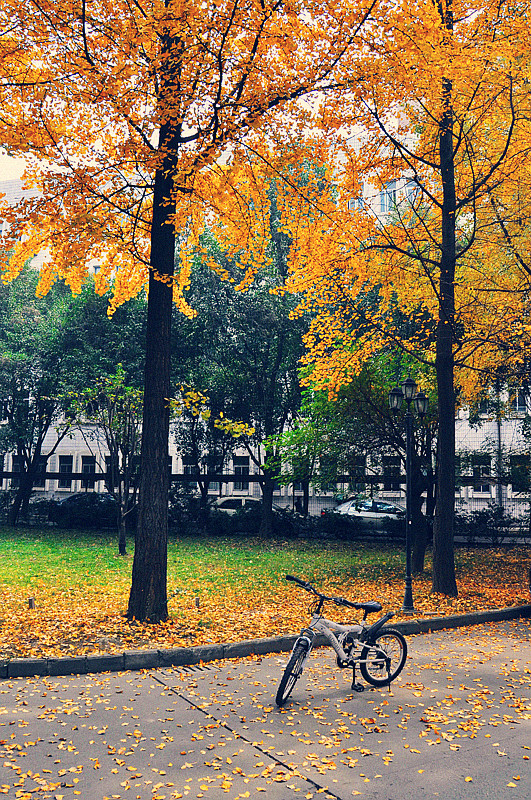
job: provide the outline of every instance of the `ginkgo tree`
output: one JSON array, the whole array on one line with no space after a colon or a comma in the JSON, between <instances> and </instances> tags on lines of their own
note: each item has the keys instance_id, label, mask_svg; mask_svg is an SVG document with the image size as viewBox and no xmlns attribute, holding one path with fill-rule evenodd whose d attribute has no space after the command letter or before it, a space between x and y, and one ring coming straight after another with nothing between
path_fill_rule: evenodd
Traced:
<instances>
[{"instance_id":1,"label":"ginkgo tree","mask_svg":"<svg viewBox=\"0 0 531 800\"><path fill-rule=\"evenodd\" d=\"M166 619L167 518L170 333L172 300L187 314L193 313L183 297L190 271L184 245L194 213L202 213L203 202L220 191L219 181L209 179L223 159L230 167L231 145L248 137L260 140L259 130L267 123L269 136L284 134L296 142L308 114L308 106L296 102L311 92L325 93L335 86L337 64L356 47L360 30L377 0L355 0L346 4L293 0L137 0L50 0L28 5L6 0L0 12L0 139L11 154L25 156L27 165L24 181L39 194L2 212L11 225L4 264L4 280L14 279L28 254L45 250L49 257L41 272L39 292L44 293L57 278L78 292L92 265L97 264L96 287L101 293L114 286L111 308L136 295L144 285L149 287L139 518L128 617L156 621Z\"/></svg>"},{"instance_id":2,"label":"ginkgo tree","mask_svg":"<svg viewBox=\"0 0 531 800\"><path fill-rule=\"evenodd\" d=\"M521 53L528 52L526 14L521 7L471 0L419 1L389 5L386 14L364 29L364 45L353 68L349 88L341 90L322 118L326 130L336 126L343 139L340 156L330 155L329 179L338 182L340 201L331 193L312 198L306 225L300 225L300 210L287 201L283 217L295 243L289 290L303 294L301 309L312 309L315 315L307 340L312 383L335 392L375 353L392 343L435 371L438 400L437 502L434 529L433 590L455 596L457 589L453 556L453 539L456 389L471 395L484 380L491 365L503 359L504 340L515 342L513 324L521 325L525 294L515 297L510 290L522 285L509 268L493 198L498 198L497 210L514 220L519 193L518 175L528 133L528 60ZM411 322L406 328L397 326L399 316Z\"/></svg>"}]
</instances>

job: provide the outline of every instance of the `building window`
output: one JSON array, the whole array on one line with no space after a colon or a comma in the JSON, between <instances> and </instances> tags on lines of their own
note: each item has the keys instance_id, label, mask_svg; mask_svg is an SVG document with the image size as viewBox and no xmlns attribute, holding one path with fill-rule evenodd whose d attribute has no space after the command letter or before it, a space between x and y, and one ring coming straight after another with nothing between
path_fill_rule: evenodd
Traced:
<instances>
[{"instance_id":1,"label":"building window","mask_svg":"<svg viewBox=\"0 0 531 800\"><path fill-rule=\"evenodd\" d=\"M323 491L337 491L338 467L338 462L336 457L326 454L321 454L319 460L319 468L320 486Z\"/></svg>"},{"instance_id":2,"label":"building window","mask_svg":"<svg viewBox=\"0 0 531 800\"><path fill-rule=\"evenodd\" d=\"M73 455L63 455L59 457L59 473L73 473ZM58 481L58 488L63 489L71 489L72 483L71 478L61 477Z\"/></svg>"},{"instance_id":3,"label":"building window","mask_svg":"<svg viewBox=\"0 0 531 800\"><path fill-rule=\"evenodd\" d=\"M497 400L492 394L486 391L479 395L477 402L477 411L479 415L487 415L489 416L495 413L497 409Z\"/></svg>"},{"instance_id":4,"label":"building window","mask_svg":"<svg viewBox=\"0 0 531 800\"><path fill-rule=\"evenodd\" d=\"M516 413L521 413L525 414L527 410L527 391L521 387L511 387L509 390L509 399L511 410Z\"/></svg>"},{"instance_id":5,"label":"building window","mask_svg":"<svg viewBox=\"0 0 531 800\"><path fill-rule=\"evenodd\" d=\"M17 455L13 455L12 460L12 473L21 473L23 470L23 460L21 456ZM18 488L20 485L20 477L14 475L11 480L11 488Z\"/></svg>"},{"instance_id":6,"label":"building window","mask_svg":"<svg viewBox=\"0 0 531 800\"><path fill-rule=\"evenodd\" d=\"M39 456L39 461L37 467L37 473L34 482L34 488L45 488L45 475L47 463L47 457L43 456Z\"/></svg>"},{"instance_id":7,"label":"building window","mask_svg":"<svg viewBox=\"0 0 531 800\"><path fill-rule=\"evenodd\" d=\"M199 474L199 468L195 461L192 457L188 457L184 456L183 459L183 475L195 475ZM186 481L186 487L192 489L197 489L197 482L191 481Z\"/></svg>"},{"instance_id":8,"label":"building window","mask_svg":"<svg viewBox=\"0 0 531 800\"><path fill-rule=\"evenodd\" d=\"M362 210L364 206L363 195L363 183L360 188L360 192L358 196L349 198L347 206L349 211L357 211Z\"/></svg>"},{"instance_id":9,"label":"building window","mask_svg":"<svg viewBox=\"0 0 531 800\"><path fill-rule=\"evenodd\" d=\"M349 477L351 481L359 481L364 479L366 474L366 456L355 455L350 457L349 472Z\"/></svg>"},{"instance_id":10,"label":"building window","mask_svg":"<svg viewBox=\"0 0 531 800\"><path fill-rule=\"evenodd\" d=\"M401 461L399 456L382 456L382 463L384 476L383 491L391 491L395 492L400 491L400 482L392 480L392 476L400 476Z\"/></svg>"},{"instance_id":11,"label":"building window","mask_svg":"<svg viewBox=\"0 0 531 800\"><path fill-rule=\"evenodd\" d=\"M490 494L490 482L481 483L482 478L490 477L491 473L491 457L489 454L479 453L472 454L472 477L479 480L473 484L473 489L474 493Z\"/></svg>"},{"instance_id":12,"label":"building window","mask_svg":"<svg viewBox=\"0 0 531 800\"><path fill-rule=\"evenodd\" d=\"M525 454L515 454L510 457L509 465L510 469L510 478L513 492L518 493L527 493L530 489L530 456Z\"/></svg>"},{"instance_id":13,"label":"building window","mask_svg":"<svg viewBox=\"0 0 531 800\"><path fill-rule=\"evenodd\" d=\"M9 421L10 404L10 400L5 398L0 399L0 422Z\"/></svg>"},{"instance_id":14,"label":"building window","mask_svg":"<svg viewBox=\"0 0 531 800\"><path fill-rule=\"evenodd\" d=\"M82 456L82 470L83 475L95 475L95 456ZM89 490L87 489L93 490L95 486L95 478L83 478L81 484L83 489Z\"/></svg>"},{"instance_id":15,"label":"building window","mask_svg":"<svg viewBox=\"0 0 531 800\"><path fill-rule=\"evenodd\" d=\"M113 466L113 460L110 455L105 455L105 471L106 475L105 482L107 490L111 493L117 489L119 482L119 467L116 459Z\"/></svg>"},{"instance_id":16,"label":"building window","mask_svg":"<svg viewBox=\"0 0 531 800\"><path fill-rule=\"evenodd\" d=\"M249 476L249 467L250 461L248 456L233 456L234 475ZM249 491L249 482L245 480L234 481L234 491Z\"/></svg>"},{"instance_id":17,"label":"building window","mask_svg":"<svg viewBox=\"0 0 531 800\"><path fill-rule=\"evenodd\" d=\"M412 180L408 180L405 185L403 191L404 196L406 203L410 206L414 206L419 196L420 192L419 186L416 182Z\"/></svg>"},{"instance_id":18,"label":"building window","mask_svg":"<svg viewBox=\"0 0 531 800\"><path fill-rule=\"evenodd\" d=\"M380 209L381 213L386 214L392 211L392 209L396 206L397 190L396 181L393 180L386 183L380 193Z\"/></svg>"},{"instance_id":19,"label":"building window","mask_svg":"<svg viewBox=\"0 0 531 800\"><path fill-rule=\"evenodd\" d=\"M33 484L34 488L45 488L45 474L47 461L47 457L41 456L39 459ZM12 472L17 473L22 473L25 469L24 460L22 456L17 455L13 455L12 460ZM11 479L11 488L17 488L20 486L20 477L17 475Z\"/></svg>"}]
</instances>

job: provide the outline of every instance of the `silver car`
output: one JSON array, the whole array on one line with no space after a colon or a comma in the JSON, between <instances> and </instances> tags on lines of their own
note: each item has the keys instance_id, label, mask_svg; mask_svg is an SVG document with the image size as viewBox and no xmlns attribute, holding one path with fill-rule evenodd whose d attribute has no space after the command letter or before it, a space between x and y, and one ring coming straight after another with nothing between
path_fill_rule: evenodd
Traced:
<instances>
[{"instance_id":1,"label":"silver car","mask_svg":"<svg viewBox=\"0 0 531 800\"><path fill-rule=\"evenodd\" d=\"M334 513L345 514L349 516L360 518L364 522L369 523L377 523L385 518L398 519L403 519L405 516L405 508L382 500L368 499L361 500L354 498L343 503L334 509Z\"/></svg>"}]
</instances>

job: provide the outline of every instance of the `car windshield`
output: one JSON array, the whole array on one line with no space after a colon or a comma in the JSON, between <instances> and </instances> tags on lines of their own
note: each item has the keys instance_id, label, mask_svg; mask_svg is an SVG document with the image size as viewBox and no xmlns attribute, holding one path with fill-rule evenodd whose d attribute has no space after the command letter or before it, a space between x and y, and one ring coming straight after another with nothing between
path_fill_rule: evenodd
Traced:
<instances>
[{"instance_id":1,"label":"car windshield","mask_svg":"<svg viewBox=\"0 0 531 800\"><path fill-rule=\"evenodd\" d=\"M242 498L230 498L219 503L217 508L224 509L238 509L242 507Z\"/></svg>"},{"instance_id":2,"label":"car windshield","mask_svg":"<svg viewBox=\"0 0 531 800\"><path fill-rule=\"evenodd\" d=\"M375 505L377 505L377 510L380 512L394 513L398 513L402 510L396 506L388 503L383 502L379 502Z\"/></svg>"},{"instance_id":3,"label":"car windshield","mask_svg":"<svg viewBox=\"0 0 531 800\"><path fill-rule=\"evenodd\" d=\"M354 502L353 500L349 500L339 505L335 510L339 512L347 512L351 507Z\"/></svg>"}]
</instances>

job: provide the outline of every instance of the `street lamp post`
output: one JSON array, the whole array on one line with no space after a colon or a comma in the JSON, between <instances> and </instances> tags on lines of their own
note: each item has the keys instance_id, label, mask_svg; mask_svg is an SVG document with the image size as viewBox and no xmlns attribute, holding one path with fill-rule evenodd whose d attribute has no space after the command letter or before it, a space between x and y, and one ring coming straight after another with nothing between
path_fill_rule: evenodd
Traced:
<instances>
[{"instance_id":1,"label":"street lamp post","mask_svg":"<svg viewBox=\"0 0 531 800\"><path fill-rule=\"evenodd\" d=\"M389 392L389 405L391 410L396 413L400 410L404 398L407 405L405 417L406 441L406 564L405 589L402 613L410 615L415 613L413 602L411 566L412 520L412 472L413 434L412 427L413 417L410 404L414 402L416 411L422 420L427 411L428 405L428 399L423 392L417 392L417 385L413 379L408 376L401 385L394 388Z\"/></svg>"}]
</instances>

